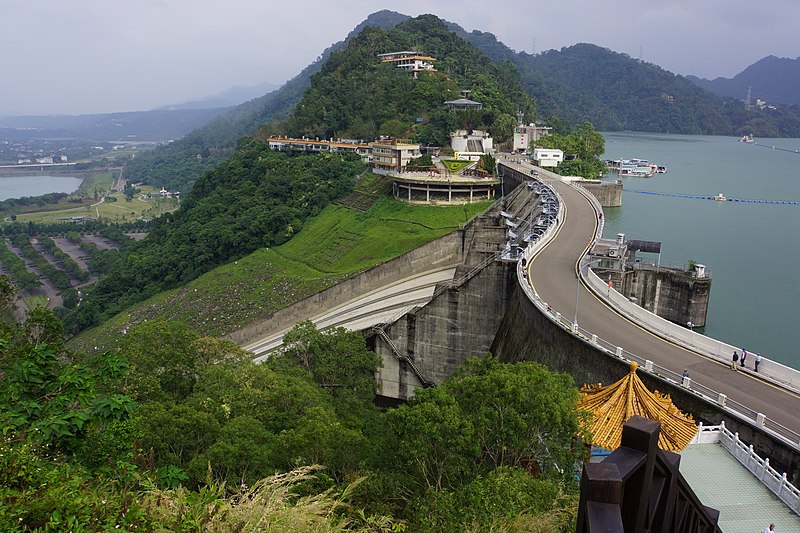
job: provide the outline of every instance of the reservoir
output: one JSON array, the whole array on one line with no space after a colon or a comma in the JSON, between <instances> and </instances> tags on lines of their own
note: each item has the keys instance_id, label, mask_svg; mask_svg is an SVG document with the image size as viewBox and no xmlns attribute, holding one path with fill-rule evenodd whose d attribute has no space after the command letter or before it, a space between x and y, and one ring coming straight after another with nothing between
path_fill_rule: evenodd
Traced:
<instances>
[{"instance_id":1,"label":"reservoir","mask_svg":"<svg viewBox=\"0 0 800 533\"><path fill-rule=\"evenodd\" d=\"M77 191L83 179L80 177L29 175L27 176L7 176L0 177L0 200L5 200L11 198L16 198L38 196L50 193L71 193Z\"/></svg>"},{"instance_id":2,"label":"reservoir","mask_svg":"<svg viewBox=\"0 0 800 533\"><path fill-rule=\"evenodd\" d=\"M605 237L612 237L623 232L627 238L662 242L661 263L679 266L693 259L711 271L713 281L706 325L697 331L790 366L800 368L800 205L773 203L718 201L690 197L723 195L728 199L756 200L778 202L800 202L800 139L758 139L752 144L730 137L619 133L606 133L606 159L644 159L667 167L667 172L649 178L623 177L623 207L605 209ZM655 261L657 256L643 253L642 258Z\"/></svg>"}]
</instances>

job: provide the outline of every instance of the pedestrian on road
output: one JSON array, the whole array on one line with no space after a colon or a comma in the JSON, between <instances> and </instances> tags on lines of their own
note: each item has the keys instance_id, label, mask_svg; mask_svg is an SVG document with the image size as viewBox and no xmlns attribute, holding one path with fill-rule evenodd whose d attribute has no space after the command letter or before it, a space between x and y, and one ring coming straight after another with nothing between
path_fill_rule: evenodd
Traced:
<instances>
[{"instance_id":1,"label":"pedestrian on road","mask_svg":"<svg viewBox=\"0 0 800 533\"><path fill-rule=\"evenodd\" d=\"M687 368L685 368L682 375L684 378L688 378L689 376L689 372Z\"/></svg>"},{"instance_id":2,"label":"pedestrian on road","mask_svg":"<svg viewBox=\"0 0 800 533\"><path fill-rule=\"evenodd\" d=\"M745 366L745 361L747 356L747 352L746 349L742 349L742 353L740 362L741 364L740 365L743 369Z\"/></svg>"},{"instance_id":3,"label":"pedestrian on road","mask_svg":"<svg viewBox=\"0 0 800 533\"><path fill-rule=\"evenodd\" d=\"M732 370L737 371L737 361L739 360L739 356L736 350L735 349L732 356L731 365Z\"/></svg>"},{"instance_id":4,"label":"pedestrian on road","mask_svg":"<svg viewBox=\"0 0 800 533\"><path fill-rule=\"evenodd\" d=\"M765 528L764 533L773 533L777 530L775 530L775 525L772 523L771 522L767 528Z\"/></svg>"},{"instance_id":5,"label":"pedestrian on road","mask_svg":"<svg viewBox=\"0 0 800 533\"><path fill-rule=\"evenodd\" d=\"M754 362L755 372L758 372L758 367L762 360L762 356L760 354L756 354L755 357Z\"/></svg>"}]
</instances>

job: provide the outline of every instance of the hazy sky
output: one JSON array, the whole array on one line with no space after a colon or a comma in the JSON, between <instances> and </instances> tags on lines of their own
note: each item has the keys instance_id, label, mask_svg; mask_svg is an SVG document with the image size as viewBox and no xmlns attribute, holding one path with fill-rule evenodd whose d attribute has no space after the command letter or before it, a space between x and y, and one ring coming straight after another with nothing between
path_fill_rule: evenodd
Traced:
<instances>
[{"instance_id":1,"label":"hazy sky","mask_svg":"<svg viewBox=\"0 0 800 533\"><path fill-rule=\"evenodd\" d=\"M139 110L205 97L237 85L253 85L266 81L279 84L294 76L332 43L341 39L370 13L386 8L413 16L429 12L459 24L466 29L488 31L516 51L538 52L586 41L644 59L673 72L711 78L719 76L731 77L764 56L800 57L800 0L610 0L602 1L578 0L541 1L529 0L396 0L390 3L350 0L282 2L261 0L0 0L0 115L96 113Z\"/></svg>"}]
</instances>

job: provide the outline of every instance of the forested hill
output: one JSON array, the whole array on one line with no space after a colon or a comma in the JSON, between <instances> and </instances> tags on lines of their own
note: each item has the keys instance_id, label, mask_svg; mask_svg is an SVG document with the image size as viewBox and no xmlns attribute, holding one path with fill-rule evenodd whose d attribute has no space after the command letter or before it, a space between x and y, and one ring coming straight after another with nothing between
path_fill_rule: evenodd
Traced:
<instances>
[{"instance_id":1,"label":"forested hill","mask_svg":"<svg viewBox=\"0 0 800 533\"><path fill-rule=\"evenodd\" d=\"M204 173L213 169L234 152L238 139L251 134L261 125L286 118L309 86L312 74L318 72L331 53L344 47L349 40L358 34L366 27L390 28L409 17L389 11L381 11L371 15L354 29L345 40L336 43L323 51L319 58L278 89L258 98L244 103L201 128L191 132L181 139L140 155L128 165L126 172L131 181L139 181L165 187L171 190L189 191L196 180Z\"/></svg>"},{"instance_id":2,"label":"forested hill","mask_svg":"<svg viewBox=\"0 0 800 533\"><path fill-rule=\"evenodd\" d=\"M320 72L313 77L312 83L290 119L278 127L268 127L265 131L324 138L374 139L379 135L412 139L424 144L440 146L448 144L450 131L462 128L488 129L499 143L510 139L518 110L533 120L534 110L533 102L519 84L516 69L509 63L492 64L491 60L466 41L448 30L444 22L431 14L405 21L389 31L368 27L342 51L333 53ZM416 49L423 55L435 57L436 71L419 72L417 78L391 63L382 63L377 54ZM468 90L470 99L481 102L484 106L480 112L454 113L445 108L444 101L458 99L462 90Z\"/></svg>"},{"instance_id":3,"label":"forested hill","mask_svg":"<svg viewBox=\"0 0 800 533\"><path fill-rule=\"evenodd\" d=\"M597 129L609 131L625 129L639 131L675 133L736 135L748 133L764 136L800 136L800 110L795 106L746 112L740 99L719 97L662 68L592 44L580 44L535 55L513 51L490 34L478 31L468 32L453 23L451 29L469 41L495 61L510 60L517 66L523 86L536 102L539 115L556 127L563 120L569 125L585 121L591 121Z\"/></svg>"},{"instance_id":4,"label":"forested hill","mask_svg":"<svg viewBox=\"0 0 800 533\"><path fill-rule=\"evenodd\" d=\"M160 218L146 239L130 246L123 260L88 292L81 306L65 318L66 327L73 333L89 327L158 292L183 285L211 269L262 248L281 244L301 229L307 218L319 212L328 202L353 190L354 178L365 169L358 156L330 154L293 156L269 150L268 144L254 137L243 137L231 157L198 179L177 213ZM514 68L498 68L467 42L448 31L440 20L429 15L405 22L390 32L368 27L343 50L332 54L319 73L314 75L306 95L283 126L296 134L355 134L358 127L384 131L386 127L408 136L444 143L452 126L499 127L510 133L516 109L530 108L531 101L514 79ZM411 73L381 62L376 53L409 49L413 43L437 57L442 72L422 73L416 81ZM446 111L444 101L458 96L459 89L472 89L472 96L484 103L483 111L476 113Z\"/></svg>"},{"instance_id":5,"label":"forested hill","mask_svg":"<svg viewBox=\"0 0 800 533\"><path fill-rule=\"evenodd\" d=\"M800 93L797 88L800 84L800 58L791 59L768 56L751 65L732 78L724 78L720 77L710 80L687 75L687 79L701 87L718 95L740 99L744 99L750 88L753 103L758 99L764 100L771 104L800 105Z\"/></svg>"}]
</instances>

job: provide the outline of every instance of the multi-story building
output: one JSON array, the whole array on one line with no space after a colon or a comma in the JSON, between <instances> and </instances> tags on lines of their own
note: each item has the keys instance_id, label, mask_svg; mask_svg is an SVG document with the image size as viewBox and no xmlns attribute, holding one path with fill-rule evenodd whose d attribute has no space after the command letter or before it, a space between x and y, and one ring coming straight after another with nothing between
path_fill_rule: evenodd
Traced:
<instances>
[{"instance_id":1,"label":"multi-story building","mask_svg":"<svg viewBox=\"0 0 800 533\"><path fill-rule=\"evenodd\" d=\"M531 144L534 143L544 136L549 134L552 129L551 127L538 126L534 124L525 125L520 123L515 129L514 134L514 143L513 147L514 151L528 151Z\"/></svg>"},{"instance_id":2,"label":"multi-story building","mask_svg":"<svg viewBox=\"0 0 800 533\"><path fill-rule=\"evenodd\" d=\"M350 152L355 153L362 157L365 161L369 161L370 151L370 146L362 142L351 140L325 140L301 138L268 137L267 140L271 149L280 151L303 152Z\"/></svg>"},{"instance_id":3,"label":"multi-story building","mask_svg":"<svg viewBox=\"0 0 800 533\"><path fill-rule=\"evenodd\" d=\"M392 63L398 68L408 71L413 72L416 79L418 72L428 71L431 72L436 70L433 64L436 59L432 57L421 54L415 51L402 51L380 54L378 56L382 63Z\"/></svg>"},{"instance_id":4,"label":"multi-story building","mask_svg":"<svg viewBox=\"0 0 800 533\"><path fill-rule=\"evenodd\" d=\"M409 161L421 155L420 144L401 143L395 140L381 140L368 144L372 154L371 158L372 172L380 174L398 173L402 171Z\"/></svg>"}]
</instances>

